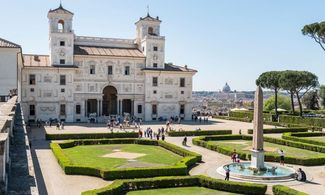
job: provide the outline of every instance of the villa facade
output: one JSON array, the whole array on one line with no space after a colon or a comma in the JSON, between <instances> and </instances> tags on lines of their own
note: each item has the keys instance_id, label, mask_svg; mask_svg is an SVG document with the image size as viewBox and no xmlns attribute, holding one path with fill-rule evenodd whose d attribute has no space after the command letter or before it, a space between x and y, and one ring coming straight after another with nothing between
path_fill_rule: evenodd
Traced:
<instances>
[{"instance_id":1,"label":"villa facade","mask_svg":"<svg viewBox=\"0 0 325 195\"><path fill-rule=\"evenodd\" d=\"M26 120L40 120L57 119L72 122L86 122L91 115L104 122L109 115L122 115L127 113L138 118L148 121L178 116L186 120L191 119L192 111L192 78L197 71L184 66L177 66L170 63L165 63L165 37L160 35L160 21L158 17L147 16L138 20L135 24L136 28L136 39L123 39L77 36L73 29L73 13L65 9L61 6L48 12L49 28L49 43L50 51L49 55L24 55L24 65L22 71L22 79L21 104L24 111Z\"/></svg>"}]
</instances>

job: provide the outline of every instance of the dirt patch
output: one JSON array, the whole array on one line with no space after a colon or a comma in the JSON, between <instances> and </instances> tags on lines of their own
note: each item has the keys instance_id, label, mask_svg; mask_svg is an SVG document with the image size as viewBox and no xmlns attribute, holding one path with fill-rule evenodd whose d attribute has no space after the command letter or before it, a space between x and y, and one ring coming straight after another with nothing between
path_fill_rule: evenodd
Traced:
<instances>
[{"instance_id":1,"label":"dirt patch","mask_svg":"<svg viewBox=\"0 0 325 195\"><path fill-rule=\"evenodd\" d=\"M132 162L127 162L127 163L123 165L118 167L119 168L134 168L149 167L153 167L166 166L163 164L149 163L145 162L131 161Z\"/></svg>"},{"instance_id":2,"label":"dirt patch","mask_svg":"<svg viewBox=\"0 0 325 195\"><path fill-rule=\"evenodd\" d=\"M131 159L135 159L139 157L145 156L146 154L141 153L137 153L123 152L118 151L108 154L103 155L102 157L113 158Z\"/></svg>"}]
</instances>

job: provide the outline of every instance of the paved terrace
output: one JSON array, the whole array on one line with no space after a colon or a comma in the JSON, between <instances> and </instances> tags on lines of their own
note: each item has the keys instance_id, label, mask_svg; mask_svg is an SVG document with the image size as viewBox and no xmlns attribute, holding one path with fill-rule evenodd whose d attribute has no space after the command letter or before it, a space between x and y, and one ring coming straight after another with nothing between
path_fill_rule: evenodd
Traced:
<instances>
[{"instance_id":1,"label":"paved terrace","mask_svg":"<svg viewBox=\"0 0 325 195\"><path fill-rule=\"evenodd\" d=\"M66 124L63 130L56 130L56 126L36 128L34 125L31 130L30 138L32 141L32 151L36 174L39 186L40 194L55 194L60 195L69 194L79 194L83 191L102 187L112 182L105 181L100 178L84 176L73 176L65 175L56 160L49 147L49 142L44 139L45 135L44 136L45 131L49 133L78 133L101 132L111 132L106 128L105 124L95 124L82 123L78 124ZM193 168L190 172L191 175L196 175L200 174L223 179L223 177L215 172L216 168L231 162L230 157L218 153L201 147L196 146L191 143L192 138L189 136L187 149L201 154L204 162ZM296 169L300 167L306 171L308 179L312 181L308 183L302 183L295 181L280 183L292 187L295 189L307 192L312 195L325 194L325 172L323 166L309 167L287 165ZM233 134L237 134L241 128L243 134L247 134L247 129L253 128L253 124L249 123L225 120L217 119L211 119L208 123L200 122L192 122L192 121L180 124L172 124L173 129L193 130L200 127L203 130L216 130L229 129L233 130ZM155 131L161 127L165 127L165 123L153 122L149 122L140 127L144 129L149 126ZM166 137L166 141L183 147L181 144L183 137ZM277 184L279 183L269 183L268 194L271 194L271 185ZM275 126L264 125L265 128L270 128ZM280 136L278 135L274 135L270 134L267 136ZM114 131L118 131L117 127Z\"/></svg>"}]
</instances>

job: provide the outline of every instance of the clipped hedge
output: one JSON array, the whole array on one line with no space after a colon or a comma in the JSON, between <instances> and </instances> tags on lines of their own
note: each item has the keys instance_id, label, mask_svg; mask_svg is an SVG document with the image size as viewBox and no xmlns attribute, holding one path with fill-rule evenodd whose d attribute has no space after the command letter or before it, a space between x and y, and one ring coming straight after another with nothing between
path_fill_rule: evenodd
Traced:
<instances>
[{"instance_id":1,"label":"clipped hedge","mask_svg":"<svg viewBox=\"0 0 325 195\"><path fill-rule=\"evenodd\" d=\"M67 175L86 175L100 177L107 180L119 179L138 178L146 177L165 176L187 175L189 168L198 162L202 161L202 156L198 154L172 144L162 141L150 140L127 138L122 138L118 139L108 139L86 140L80 140L68 141L61 143L51 143L50 146L54 154L57 159L59 164ZM63 149L72 147L80 145L93 145L96 144L134 144L153 145L162 147L184 157L173 166L151 167L137 168L113 169L107 170L103 170L98 168L74 165L70 160L64 153Z\"/></svg>"},{"instance_id":2,"label":"clipped hedge","mask_svg":"<svg viewBox=\"0 0 325 195\"><path fill-rule=\"evenodd\" d=\"M198 130L194 131L169 131L168 134L170 136L193 136L210 135L217 135L228 134L232 134L232 130L203 130L197 131Z\"/></svg>"},{"instance_id":3,"label":"clipped hedge","mask_svg":"<svg viewBox=\"0 0 325 195\"><path fill-rule=\"evenodd\" d=\"M50 134L46 133L46 139L49 140L61 140L80 139L94 139L113 138L136 138L138 137L138 133L134 132L124 132L122 133L70 133L54 134Z\"/></svg>"},{"instance_id":4,"label":"clipped hedge","mask_svg":"<svg viewBox=\"0 0 325 195\"><path fill-rule=\"evenodd\" d=\"M255 112L251 111L230 111L229 113L229 117L242 118L246 118L252 120L253 120L254 115L252 114ZM263 117L264 121L270 121L271 123L272 119L272 114L267 113L263 113Z\"/></svg>"},{"instance_id":5,"label":"clipped hedge","mask_svg":"<svg viewBox=\"0 0 325 195\"><path fill-rule=\"evenodd\" d=\"M263 129L263 133L265 134L278 133L295 132L306 132L308 131L308 127L300 127L292 128L294 127L290 127L288 128L271 128ZM253 134L253 129L248 129L248 134Z\"/></svg>"},{"instance_id":6,"label":"clipped hedge","mask_svg":"<svg viewBox=\"0 0 325 195\"><path fill-rule=\"evenodd\" d=\"M107 186L103 188L87 191L82 193L82 195L123 195L130 191L163 188L186 187L195 186L199 186L217 190L225 191L235 193L256 195L260 195L265 194L267 187L265 184L247 183L230 181L226 181L218 179L215 179L200 175L196 176L187 176L165 177L160 177L140 179L124 180L115 180L112 184Z\"/></svg>"},{"instance_id":7,"label":"clipped hedge","mask_svg":"<svg viewBox=\"0 0 325 195\"><path fill-rule=\"evenodd\" d=\"M252 119L246 118L233 117L223 116L213 116L212 118L227 120L231 120L235 121L246 122L251 123L252 121Z\"/></svg>"},{"instance_id":8,"label":"clipped hedge","mask_svg":"<svg viewBox=\"0 0 325 195\"><path fill-rule=\"evenodd\" d=\"M310 144L312 144L318 146L324 146L325 148L325 142L315 140L307 139L303 138L306 137L310 137L321 136L325 136L325 133L321 132L304 132L302 133L285 133L282 135L282 139L294 141L299 142Z\"/></svg>"},{"instance_id":9,"label":"clipped hedge","mask_svg":"<svg viewBox=\"0 0 325 195\"><path fill-rule=\"evenodd\" d=\"M325 118L316 118L304 117L296 116L284 115L280 115L279 118L279 122L282 123L298 124L302 124L307 126L318 127L325 128Z\"/></svg>"},{"instance_id":10,"label":"clipped hedge","mask_svg":"<svg viewBox=\"0 0 325 195\"><path fill-rule=\"evenodd\" d=\"M272 188L273 194L276 195L310 195L307 193L301 192L291 188L287 186L281 185L274 185Z\"/></svg>"},{"instance_id":11,"label":"clipped hedge","mask_svg":"<svg viewBox=\"0 0 325 195\"><path fill-rule=\"evenodd\" d=\"M221 146L215 143L211 143L208 141L229 140L236 140L240 139L247 140L252 140L252 136L244 135L222 135L218 136L203 136L192 139L192 143L195 145L201 146L211 150L216 151L219 153L230 156L234 149L230 146ZM319 152L325 153L325 147L322 147L309 144L276 138L270 137L264 137L264 141L281 145L284 145L304 149ZM292 164L305 165L321 165L325 164L325 157L314 158L301 158L289 156L286 156L286 163ZM265 160L271 162L279 162L279 155L265 154ZM237 151L237 152L242 160L250 160L251 156L251 152L245 152Z\"/></svg>"}]
</instances>

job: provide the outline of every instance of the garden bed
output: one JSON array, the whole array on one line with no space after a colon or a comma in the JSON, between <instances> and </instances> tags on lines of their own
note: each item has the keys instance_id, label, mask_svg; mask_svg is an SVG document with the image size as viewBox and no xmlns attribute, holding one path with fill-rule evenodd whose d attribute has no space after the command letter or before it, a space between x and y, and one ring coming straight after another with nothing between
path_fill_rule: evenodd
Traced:
<instances>
[{"instance_id":1,"label":"garden bed","mask_svg":"<svg viewBox=\"0 0 325 195\"><path fill-rule=\"evenodd\" d=\"M104 194L109 195L121 195L130 194L127 192L134 192L132 194L142 194L143 190L154 190L154 194L159 193L159 189L165 189L164 193L167 194L166 191L171 190L176 191L181 189L177 187L182 187L181 191L182 190L187 187L202 187L206 189L215 190L219 190L208 194L216 194L221 193L220 191L233 193L240 194L261 195L266 193L267 186L263 184L247 183L230 181L226 181L218 179L215 179L204 176L178 176L174 177L161 177L141 179L123 180L115 180L112 184L100 189L91 190L81 193L84 195L93 195L97 194L100 195Z\"/></svg>"},{"instance_id":2,"label":"garden bed","mask_svg":"<svg viewBox=\"0 0 325 195\"><path fill-rule=\"evenodd\" d=\"M52 150L62 168L66 174L77 175L87 175L100 177L108 180L117 179L136 178L173 175L187 175L189 168L201 160L201 155L163 141L123 138L125 139L109 139L87 140L82 140L68 141L60 143L51 143Z\"/></svg>"},{"instance_id":3,"label":"garden bed","mask_svg":"<svg viewBox=\"0 0 325 195\"><path fill-rule=\"evenodd\" d=\"M232 134L232 130L198 130L194 131L170 131L169 130L168 135L173 137L174 136L193 136L210 135L217 135Z\"/></svg>"},{"instance_id":4,"label":"garden bed","mask_svg":"<svg viewBox=\"0 0 325 195\"><path fill-rule=\"evenodd\" d=\"M314 146L298 142L280 139L278 138L264 137L264 141L266 151L265 156L265 160L271 162L279 162L279 156L277 152L278 149L283 149L286 154L285 162L290 164L309 165L323 165L325 162L325 150L321 153L317 151ZM250 160L251 156L250 148L252 137L245 135L221 135L219 136L213 136L199 137L192 139L193 144L207 148L229 156L237 148L237 152L242 160ZM226 144L223 140L227 140ZM246 142L244 147L243 142Z\"/></svg>"}]
</instances>

